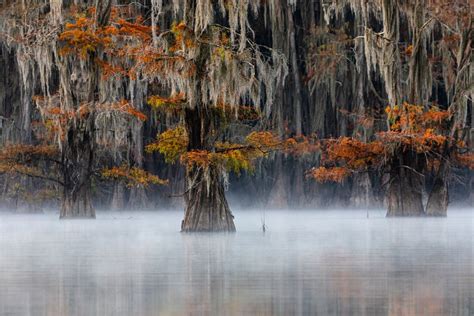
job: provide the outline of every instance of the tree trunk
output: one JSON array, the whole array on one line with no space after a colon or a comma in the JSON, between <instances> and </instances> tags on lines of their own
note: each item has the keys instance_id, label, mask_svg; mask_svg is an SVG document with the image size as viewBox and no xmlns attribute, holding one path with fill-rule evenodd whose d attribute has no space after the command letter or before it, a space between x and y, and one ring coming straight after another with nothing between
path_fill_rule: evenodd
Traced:
<instances>
[{"instance_id":1,"label":"tree trunk","mask_svg":"<svg viewBox=\"0 0 474 316\"><path fill-rule=\"evenodd\" d=\"M288 209L288 197L287 190L285 186L286 180L286 175L285 171L283 167L282 159L282 155L278 154L276 158L273 171L275 175L276 179L274 182L270 192L268 200L266 204L266 209Z\"/></svg>"},{"instance_id":2,"label":"tree trunk","mask_svg":"<svg viewBox=\"0 0 474 316\"><path fill-rule=\"evenodd\" d=\"M235 231L235 227L232 214L228 205L225 195L223 182L217 168L210 166L205 170L201 168L194 168L187 171L187 177L188 191L185 198L186 204L185 218L182 223L182 232L231 232Z\"/></svg>"},{"instance_id":3,"label":"tree trunk","mask_svg":"<svg viewBox=\"0 0 474 316\"><path fill-rule=\"evenodd\" d=\"M427 204L426 209L426 214L429 216L447 217L447 210L449 201L448 186L446 179L448 174L447 164L444 159L440 165L438 173L437 173L434 181L433 186L429 195Z\"/></svg>"},{"instance_id":4,"label":"tree trunk","mask_svg":"<svg viewBox=\"0 0 474 316\"><path fill-rule=\"evenodd\" d=\"M298 64L297 60L298 56L297 57L296 37L296 30L293 17L293 10L290 5L287 7L288 17L288 26L290 34L289 35L291 55L291 64L294 83L294 108L295 130L297 136L301 135L303 131L302 126L302 117L301 82Z\"/></svg>"},{"instance_id":5,"label":"tree trunk","mask_svg":"<svg viewBox=\"0 0 474 316\"><path fill-rule=\"evenodd\" d=\"M370 208L376 206L375 198L369 174L366 173L362 174L355 174L351 190L350 203L350 207L361 208Z\"/></svg>"},{"instance_id":6,"label":"tree trunk","mask_svg":"<svg viewBox=\"0 0 474 316\"><path fill-rule=\"evenodd\" d=\"M400 179L398 175L396 179L392 179L389 189L388 196L388 208L387 217L399 217L422 216L424 215L422 200L422 195L420 190L420 186L414 183L414 177L408 177Z\"/></svg>"},{"instance_id":7,"label":"tree trunk","mask_svg":"<svg viewBox=\"0 0 474 316\"><path fill-rule=\"evenodd\" d=\"M129 153L128 155L133 162L134 166L142 169L144 168L143 145L144 128L142 122L134 122L131 127L129 136L130 140ZM153 206L147 194L146 189L142 186L131 188L129 197L127 205L128 209L137 210L151 209Z\"/></svg>"},{"instance_id":8,"label":"tree trunk","mask_svg":"<svg viewBox=\"0 0 474 316\"><path fill-rule=\"evenodd\" d=\"M130 191L129 199L127 204L127 208L133 210L144 210L152 208L152 205L147 195L145 188L141 187L133 187Z\"/></svg>"},{"instance_id":9,"label":"tree trunk","mask_svg":"<svg viewBox=\"0 0 474 316\"><path fill-rule=\"evenodd\" d=\"M431 192L430 193L426 209L426 215L431 216L446 217L447 215L448 201L449 203L448 187L445 179L439 178L437 177Z\"/></svg>"},{"instance_id":10,"label":"tree trunk","mask_svg":"<svg viewBox=\"0 0 474 316\"><path fill-rule=\"evenodd\" d=\"M113 194L111 202L110 207L113 210L123 210L125 207L125 203L126 199L125 194L125 188L123 184L121 183L115 183L114 186L113 190Z\"/></svg>"},{"instance_id":11,"label":"tree trunk","mask_svg":"<svg viewBox=\"0 0 474 316\"><path fill-rule=\"evenodd\" d=\"M414 152L408 152L407 153L399 154L392 164L392 168L388 193L388 208L387 217L397 217L424 216L424 210L422 200L422 180L418 170L421 170L420 160Z\"/></svg>"},{"instance_id":12,"label":"tree trunk","mask_svg":"<svg viewBox=\"0 0 474 316\"><path fill-rule=\"evenodd\" d=\"M95 218L95 212L91 202L91 180L94 157L93 138L94 140L94 115L90 113L85 117L74 121L69 124L66 140L63 145L64 147L62 156L64 187L60 218Z\"/></svg>"},{"instance_id":13,"label":"tree trunk","mask_svg":"<svg viewBox=\"0 0 474 316\"><path fill-rule=\"evenodd\" d=\"M186 206L185 213L185 217L182 223L182 232L206 232L227 231L231 232L235 231L235 227L232 214L229 207L225 196L223 180L219 169L211 164L206 168L201 168L197 167L191 168L186 172L186 179L187 191L185 195L185 200ZM185 118L187 131L189 140L188 145L188 151L195 150L209 150L211 140L208 139L212 129L217 127L212 125L219 122L212 122L209 111L203 107L197 106L192 109L186 109Z\"/></svg>"},{"instance_id":14,"label":"tree trunk","mask_svg":"<svg viewBox=\"0 0 474 316\"><path fill-rule=\"evenodd\" d=\"M293 166L292 171L293 175L292 176L292 183L291 187L292 187L291 195L292 197L290 201L292 207L297 208L301 208L305 207L307 203L305 194L304 185L304 169L303 165L301 161L295 159L291 161Z\"/></svg>"},{"instance_id":15,"label":"tree trunk","mask_svg":"<svg viewBox=\"0 0 474 316\"><path fill-rule=\"evenodd\" d=\"M70 188L65 187L64 190L61 210L60 215L60 219L73 218L95 218L95 211L92 205L91 198L90 183L85 183L79 187Z\"/></svg>"}]
</instances>

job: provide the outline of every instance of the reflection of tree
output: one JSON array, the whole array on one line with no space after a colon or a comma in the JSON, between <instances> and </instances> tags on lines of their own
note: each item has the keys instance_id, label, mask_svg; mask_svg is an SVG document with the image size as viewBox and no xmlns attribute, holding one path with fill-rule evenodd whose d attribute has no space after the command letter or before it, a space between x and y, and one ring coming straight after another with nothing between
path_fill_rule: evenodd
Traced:
<instances>
[{"instance_id":1,"label":"reflection of tree","mask_svg":"<svg viewBox=\"0 0 474 316\"><path fill-rule=\"evenodd\" d=\"M223 315L229 310L228 307L232 306L234 299L240 297L237 289L226 286L231 276L227 254L234 236L230 235L211 235L204 234L200 235L183 235L185 268L184 272L186 277L184 281L186 285L185 299L183 305L185 314L196 314L200 315L205 314Z\"/></svg>"},{"instance_id":2,"label":"reflection of tree","mask_svg":"<svg viewBox=\"0 0 474 316\"><path fill-rule=\"evenodd\" d=\"M413 316L420 315L446 315L444 308L445 302L444 303L445 294L443 289L425 285L414 285L408 280L409 288L406 286L401 290L389 291L388 315L392 316L399 315Z\"/></svg>"},{"instance_id":3,"label":"reflection of tree","mask_svg":"<svg viewBox=\"0 0 474 316\"><path fill-rule=\"evenodd\" d=\"M453 304L445 290L447 284L442 284L447 280L439 280L413 267L405 270L407 263L402 261L409 258L399 260L396 256L391 260L385 262L382 271L372 271L371 255L353 253L349 255L344 251L335 251L322 258L321 263L327 270L325 274L330 275L330 281L325 292L330 293L332 297L328 297L327 306L335 306L336 314L377 315L401 315L405 316L416 315L446 315L447 307L451 306L457 312L462 311L462 305ZM334 267L335 262L339 263Z\"/></svg>"}]
</instances>

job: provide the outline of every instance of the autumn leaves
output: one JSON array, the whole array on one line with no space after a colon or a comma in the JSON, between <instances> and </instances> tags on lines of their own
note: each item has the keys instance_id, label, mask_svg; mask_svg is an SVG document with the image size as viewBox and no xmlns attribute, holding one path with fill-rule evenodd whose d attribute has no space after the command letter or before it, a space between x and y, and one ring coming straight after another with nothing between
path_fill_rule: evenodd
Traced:
<instances>
[{"instance_id":1,"label":"autumn leaves","mask_svg":"<svg viewBox=\"0 0 474 316\"><path fill-rule=\"evenodd\" d=\"M464 142L458 141L457 137L450 135L450 128L451 113L434 107L427 109L421 106L406 103L386 108L388 130L377 133L372 141L364 142L354 138L344 137L323 141L321 167L313 169L311 173L318 181L325 182L330 181L341 182L347 177L354 173L372 171L383 171L390 168L392 160L401 152L412 152L426 156L426 166L439 166L441 161L450 159L450 163L472 168L474 160L472 154L468 151ZM445 155L447 145L450 152L456 153L452 158ZM422 174L426 170L417 170Z\"/></svg>"}]
</instances>

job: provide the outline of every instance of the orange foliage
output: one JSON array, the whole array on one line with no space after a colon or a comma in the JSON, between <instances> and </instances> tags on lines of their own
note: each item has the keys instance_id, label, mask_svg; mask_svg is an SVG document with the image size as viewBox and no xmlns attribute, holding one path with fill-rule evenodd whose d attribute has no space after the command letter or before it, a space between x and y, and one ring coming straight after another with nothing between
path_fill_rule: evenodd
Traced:
<instances>
[{"instance_id":1,"label":"orange foliage","mask_svg":"<svg viewBox=\"0 0 474 316\"><path fill-rule=\"evenodd\" d=\"M125 182L129 187L137 186L141 186L146 187L152 184L161 185L165 185L169 181L160 179L159 177L148 172L142 169L134 167L131 168L125 165L121 166L103 170L102 172L102 176L107 179L112 179Z\"/></svg>"},{"instance_id":2,"label":"orange foliage","mask_svg":"<svg viewBox=\"0 0 474 316\"><path fill-rule=\"evenodd\" d=\"M126 69L119 65L115 65L98 58L96 58L95 61L99 66L101 70L101 74L103 79L106 80L112 77L117 75L124 76L124 77L129 75Z\"/></svg>"},{"instance_id":3,"label":"orange foliage","mask_svg":"<svg viewBox=\"0 0 474 316\"><path fill-rule=\"evenodd\" d=\"M143 24L143 18L140 16L138 16L133 23L120 18L117 22L119 26L118 31L116 31L115 35L128 36L134 38L138 38L144 42L150 41L152 36L152 28ZM113 27L109 25L108 29L113 29Z\"/></svg>"},{"instance_id":4,"label":"orange foliage","mask_svg":"<svg viewBox=\"0 0 474 316\"><path fill-rule=\"evenodd\" d=\"M340 183L341 182L351 174L351 173L347 168L341 167L332 167L328 168L324 167L320 167L318 168L314 168L310 170L310 176L314 178L318 181L322 183L329 182L336 182Z\"/></svg>"},{"instance_id":5,"label":"orange foliage","mask_svg":"<svg viewBox=\"0 0 474 316\"><path fill-rule=\"evenodd\" d=\"M391 129L387 132L382 132L378 134L378 138L386 144L397 146L401 145L405 149L411 149L421 153L438 148L446 142L447 138L443 133L445 132L445 125L452 115L447 111L440 110L434 106L426 111L423 107L405 103L401 106L386 107L386 111Z\"/></svg>"},{"instance_id":6,"label":"orange foliage","mask_svg":"<svg viewBox=\"0 0 474 316\"><path fill-rule=\"evenodd\" d=\"M136 17L133 23L119 17L116 9L111 16L111 24L101 27L96 27L94 19L94 10L89 10L86 15L76 14L74 17L74 23L66 23L64 31L60 34L59 39L63 44L61 51L62 54L70 54L74 53L82 58L86 58L91 53L96 52L99 48L113 55L125 55L125 49L118 44L117 38L131 38L138 39L143 42L149 42L151 39L151 28L143 24L143 20L141 16Z\"/></svg>"},{"instance_id":7,"label":"orange foliage","mask_svg":"<svg viewBox=\"0 0 474 316\"><path fill-rule=\"evenodd\" d=\"M451 116L451 114L447 111L443 111L434 107L430 109L430 110L423 113L422 120L426 124L442 124L443 122L448 120Z\"/></svg>"},{"instance_id":8,"label":"orange foliage","mask_svg":"<svg viewBox=\"0 0 474 316\"><path fill-rule=\"evenodd\" d=\"M458 164L463 167L465 167L471 170L474 170L474 154L473 152L469 152L467 153L459 154L455 155L455 159Z\"/></svg>"},{"instance_id":9,"label":"orange foliage","mask_svg":"<svg viewBox=\"0 0 474 316\"><path fill-rule=\"evenodd\" d=\"M209 167L210 164L212 159L212 153L209 152L205 150L195 150L184 153L183 156L182 154L180 161L189 168L192 168L193 166L197 166L205 168Z\"/></svg>"},{"instance_id":10,"label":"orange foliage","mask_svg":"<svg viewBox=\"0 0 474 316\"><path fill-rule=\"evenodd\" d=\"M77 53L82 57L86 57L89 53L95 51L102 41L98 34L95 33L93 27L93 22L91 18L77 16L75 23L66 23L64 32L59 35L59 40L64 42L65 44L61 51L62 54L67 54L73 52L73 51Z\"/></svg>"},{"instance_id":11,"label":"orange foliage","mask_svg":"<svg viewBox=\"0 0 474 316\"><path fill-rule=\"evenodd\" d=\"M411 56L413 53L413 45L408 45L406 48L404 53L408 56Z\"/></svg>"},{"instance_id":12,"label":"orange foliage","mask_svg":"<svg viewBox=\"0 0 474 316\"><path fill-rule=\"evenodd\" d=\"M177 52L181 50L191 48L196 46L195 38L193 36L191 30L187 26L184 21L178 23L174 23L171 29L171 33L173 34L174 38L174 44L170 48L170 52Z\"/></svg>"},{"instance_id":13,"label":"orange foliage","mask_svg":"<svg viewBox=\"0 0 474 316\"><path fill-rule=\"evenodd\" d=\"M274 133L267 131L260 132L253 132L249 134L246 138L246 143L251 146L255 148L260 150L265 151L275 150L281 148L282 142Z\"/></svg>"},{"instance_id":14,"label":"orange foliage","mask_svg":"<svg viewBox=\"0 0 474 316\"><path fill-rule=\"evenodd\" d=\"M326 140L322 149L323 153L320 168L315 168L310 171L311 176L322 182L331 181L339 182L352 173L366 171L370 169L382 169L397 153L408 151L425 154L427 165L431 168L436 168L447 146L454 150L463 148L464 143L459 141L455 142L446 135L451 113L433 107L427 110L420 106L405 103L400 106L387 107L386 112L390 130L384 132L380 132L375 135L375 139L368 142L364 142L354 138L344 137L336 139ZM473 155L458 155L455 160L463 166L472 167Z\"/></svg>"},{"instance_id":15,"label":"orange foliage","mask_svg":"<svg viewBox=\"0 0 474 316\"><path fill-rule=\"evenodd\" d=\"M53 157L59 153L57 146L53 145L36 145L14 144L3 146L0 152L0 160L3 161L10 160L21 161L28 160L39 159L43 157Z\"/></svg>"},{"instance_id":16,"label":"orange foliage","mask_svg":"<svg viewBox=\"0 0 474 316\"><path fill-rule=\"evenodd\" d=\"M319 152L321 148L320 142L318 140L315 135L309 136L299 135L301 136L297 136L290 138L286 139L283 144L283 151L288 154L296 156L301 156L312 153Z\"/></svg>"},{"instance_id":17,"label":"orange foliage","mask_svg":"<svg viewBox=\"0 0 474 316\"><path fill-rule=\"evenodd\" d=\"M167 98L166 97L154 96L149 97L147 102L153 109L160 110L164 110L174 112L178 112L182 110L183 106L186 102L186 98L185 94L181 92L182 93L174 94Z\"/></svg>"},{"instance_id":18,"label":"orange foliage","mask_svg":"<svg viewBox=\"0 0 474 316\"><path fill-rule=\"evenodd\" d=\"M4 146L0 151L0 174L19 174L46 179L55 180L54 177L49 178L49 175L44 174L43 169L35 165L41 162L48 161L54 161L59 154L59 148L54 145L35 145L13 144Z\"/></svg>"},{"instance_id":19,"label":"orange foliage","mask_svg":"<svg viewBox=\"0 0 474 316\"><path fill-rule=\"evenodd\" d=\"M346 137L327 140L323 143L321 167L311 169L308 175L321 182L326 182L330 181L337 182L341 182L353 172L361 172L366 171L370 168L377 168L383 165L385 161L387 153L383 143L379 141L374 141L366 143L354 138Z\"/></svg>"},{"instance_id":20,"label":"orange foliage","mask_svg":"<svg viewBox=\"0 0 474 316\"><path fill-rule=\"evenodd\" d=\"M390 131L401 131L405 133L417 133L422 132L427 128L443 128L442 124L448 120L451 116L449 112L433 107L426 111L422 106L405 103L401 105L389 106L385 109L389 123Z\"/></svg>"},{"instance_id":21,"label":"orange foliage","mask_svg":"<svg viewBox=\"0 0 474 316\"><path fill-rule=\"evenodd\" d=\"M370 166L375 166L383 162L384 156L386 154L384 144L379 141L375 141L367 143L353 138L343 137L341 138L327 141L326 155L325 159L333 163L343 162L349 169L356 170Z\"/></svg>"},{"instance_id":22,"label":"orange foliage","mask_svg":"<svg viewBox=\"0 0 474 316\"><path fill-rule=\"evenodd\" d=\"M203 150L195 150L184 153L181 157L181 162L188 168L199 167L205 169L211 165L220 166L239 175L242 170L251 171L253 168L252 161L263 155L255 155L255 152L250 147L234 144L223 144L217 145L218 149L214 152Z\"/></svg>"},{"instance_id":23,"label":"orange foliage","mask_svg":"<svg viewBox=\"0 0 474 316\"><path fill-rule=\"evenodd\" d=\"M116 111L129 115L141 121L145 121L147 120L147 116L142 112L136 109L131 103L126 100L123 99L118 102L110 104L106 104L101 107L101 110Z\"/></svg>"}]
</instances>

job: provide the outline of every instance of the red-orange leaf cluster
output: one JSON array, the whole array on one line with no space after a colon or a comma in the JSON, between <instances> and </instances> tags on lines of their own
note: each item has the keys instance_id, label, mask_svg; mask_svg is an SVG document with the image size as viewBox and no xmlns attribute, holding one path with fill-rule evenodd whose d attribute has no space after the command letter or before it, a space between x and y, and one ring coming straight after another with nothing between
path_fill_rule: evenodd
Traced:
<instances>
[{"instance_id":1,"label":"red-orange leaf cluster","mask_svg":"<svg viewBox=\"0 0 474 316\"><path fill-rule=\"evenodd\" d=\"M127 186L131 187L136 186L141 186L146 187L152 184L161 185L165 185L169 181L160 179L159 177L144 170L136 167L131 167L124 165L120 166L102 170L102 176L107 179L112 179L125 182Z\"/></svg>"},{"instance_id":2,"label":"red-orange leaf cluster","mask_svg":"<svg viewBox=\"0 0 474 316\"><path fill-rule=\"evenodd\" d=\"M347 168L341 167L330 167L328 168L324 167L320 167L318 168L314 168L310 170L309 175L314 178L318 181L322 183L329 182L336 182L340 183L341 182L348 177L351 173Z\"/></svg>"}]
</instances>

